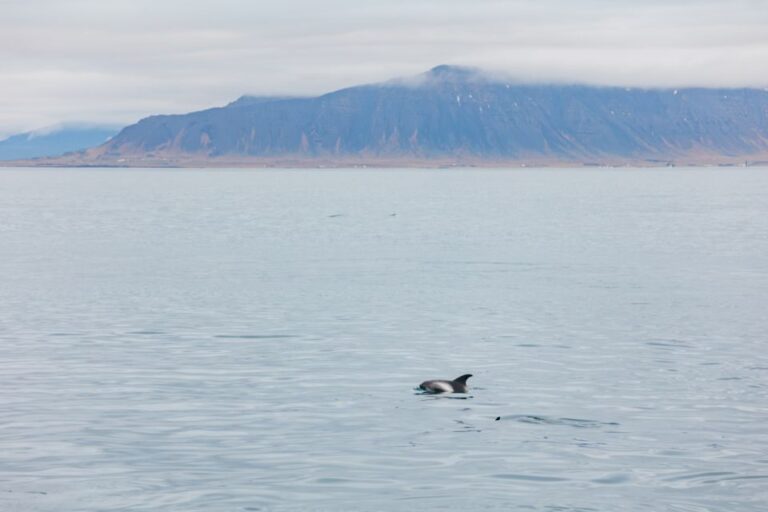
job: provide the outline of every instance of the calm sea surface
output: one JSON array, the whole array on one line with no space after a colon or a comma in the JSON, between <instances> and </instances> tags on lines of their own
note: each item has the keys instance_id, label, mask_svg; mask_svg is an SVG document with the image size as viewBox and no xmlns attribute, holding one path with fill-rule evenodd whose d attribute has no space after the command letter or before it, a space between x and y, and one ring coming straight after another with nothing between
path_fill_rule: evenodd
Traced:
<instances>
[{"instance_id":1,"label":"calm sea surface","mask_svg":"<svg viewBox=\"0 0 768 512\"><path fill-rule=\"evenodd\" d=\"M330 510L337 511L523 510L528 511L766 511L768 507L768 169L586 170L5 170L0 171L0 510L21 512ZM472 372L470 395L434 397L415 394L413 387L426 378L452 378Z\"/></svg>"}]
</instances>

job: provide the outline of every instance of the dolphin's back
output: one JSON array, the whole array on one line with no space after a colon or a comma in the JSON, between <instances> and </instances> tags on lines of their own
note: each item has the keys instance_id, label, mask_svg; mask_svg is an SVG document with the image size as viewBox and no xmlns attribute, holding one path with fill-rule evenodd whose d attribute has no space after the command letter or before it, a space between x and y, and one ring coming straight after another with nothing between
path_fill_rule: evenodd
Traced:
<instances>
[{"instance_id":1,"label":"dolphin's back","mask_svg":"<svg viewBox=\"0 0 768 512\"><path fill-rule=\"evenodd\" d=\"M446 392L450 393L454 391L453 385L451 381L443 380L427 380L429 381L422 382L419 387L423 390L433 393L441 393Z\"/></svg>"}]
</instances>

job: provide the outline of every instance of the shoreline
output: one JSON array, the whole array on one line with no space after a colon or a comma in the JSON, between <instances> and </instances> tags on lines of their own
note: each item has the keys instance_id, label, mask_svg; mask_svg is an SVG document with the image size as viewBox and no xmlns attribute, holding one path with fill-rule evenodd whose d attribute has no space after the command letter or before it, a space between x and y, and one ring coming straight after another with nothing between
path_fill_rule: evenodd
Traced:
<instances>
[{"instance_id":1,"label":"shoreline","mask_svg":"<svg viewBox=\"0 0 768 512\"><path fill-rule=\"evenodd\" d=\"M259 169L282 168L330 169L403 168L436 169L469 168L483 169L514 168L680 168L701 167L724 168L747 167L768 167L768 155L722 156L698 156L680 156L668 159L662 158L606 158L587 161L579 160L564 160L544 158L500 159L479 159L357 158L328 159L318 158L259 158L151 157L88 159L61 157L0 161L0 168L200 168L248 168Z\"/></svg>"}]
</instances>

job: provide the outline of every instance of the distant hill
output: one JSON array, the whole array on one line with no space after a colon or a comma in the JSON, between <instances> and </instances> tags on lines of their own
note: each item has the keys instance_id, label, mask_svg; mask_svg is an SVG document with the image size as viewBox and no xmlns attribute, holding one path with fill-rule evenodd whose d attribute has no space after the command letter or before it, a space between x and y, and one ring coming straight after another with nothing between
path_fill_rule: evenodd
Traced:
<instances>
[{"instance_id":1,"label":"distant hill","mask_svg":"<svg viewBox=\"0 0 768 512\"><path fill-rule=\"evenodd\" d=\"M349 88L312 98L243 97L226 106L183 115L151 116L123 129L119 134L101 146L83 154L83 163L198 165L227 163L282 164L294 162L300 165L378 163L418 165L431 163L480 165L496 162L571 162L587 164L634 162L740 162L752 158L768 158L768 91L755 89L648 89L567 85L520 84L470 68L439 66L417 77Z\"/></svg>"},{"instance_id":2,"label":"distant hill","mask_svg":"<svg viewBox=\"0 0 768 512\"><path fill-rule=\"evenodd\" d=\"M28 132L12 136L0 141L0 160L13 160L57 156L68 152L79 151L102 144L117 133L120 128L115 126L101 126L63 125L62 126L49 128L34 132Z\"/></svg>"}]
</instances>

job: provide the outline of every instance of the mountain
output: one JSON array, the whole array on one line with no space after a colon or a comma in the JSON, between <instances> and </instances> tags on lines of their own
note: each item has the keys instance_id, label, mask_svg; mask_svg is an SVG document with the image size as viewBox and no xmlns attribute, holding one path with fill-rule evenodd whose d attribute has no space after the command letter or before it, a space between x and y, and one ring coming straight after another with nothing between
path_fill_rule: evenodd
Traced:
<instances>
[{"instance_id":1,"label":"mountain","mask_svg":"<svg viewBox=\"0 0 768 512\"><path fill-rule=\"evenodd\" d=\"M74 125L74 124L47 128L41 130L14 135L0 141L0 160L14 160L56 156L69 152L78 151L102 144L119 131L119 127L113 126Z\"/></svg>"},{"instance_id":2,"label":"mountain","mask_svg":"<svg viewBox=\"0 0 768 512\"><path fill-rule=\"evenodd\" d=\"M316 97L300 98L243 97L223 107L182 115L151 116L127 127L100 147L84 152L82 162L127 165L252 165L349 165L353 164L432 165L530 163L628 163L743 162L749 159L768 159L768 91L755 89L648 89L570 85L521 84L471 68L440 66L416 77L347 88Z\"/></svg>"}]
</instances>

